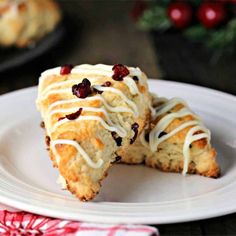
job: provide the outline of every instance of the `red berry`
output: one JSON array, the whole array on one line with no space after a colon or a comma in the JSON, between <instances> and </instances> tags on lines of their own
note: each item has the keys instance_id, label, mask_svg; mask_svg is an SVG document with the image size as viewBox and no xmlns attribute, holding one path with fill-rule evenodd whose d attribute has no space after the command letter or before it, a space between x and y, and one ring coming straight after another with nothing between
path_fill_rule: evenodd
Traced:
<instances>
[{"instance_id":1,"label":"red berry","mask_svg":"<svg viewBox=\"0 0 236 236\"><path fill-rule=\"evenodd\" d=\"M226 16L226 10L223 4L218 2L206 2L202 4L201 4L198 10L197 15L200 22L207 28L211 28L215 27L221 23L222 23Z\"/></svg>"},{"instance_id":2,"label":"red berry","mask_svg":"<svg viewBox=\"0 0 236 236\"><path fill-rule=\"evenodd\" d=\"M85 98L90 95L92 94L91 84L89 80L86 77L81 83L73 85L72 87L72 91L73 95L77 96L79 98Z\"/></svg>"},{"instance_id":3,"label":"red berry","mask_svg":"<svg viewBox=\"0 0 236 236\"><path fill-rule=\"evenodd\" d=\"M65 65L61 67L60 73L61 75L65 75L70 74L71 71L73 67L73 65L67 64L69 65Z\"/></svg>"},{"instance_id":4,"label":"red berry","mask_svg":"<svg viewBox=\"0 0 236 236\"><path fill-rule=\"evenodd\" d=\"M110 81L106 81L102 86L106 87L110 87L111 86L111 82Z\"/></svg>"},{"instance_id":5,"label":"red berry","mask_svg":"<svg viewBox=\"0 0 236 236\"><path fill-rule=\"evenodd\" d=\"M136 0L134 4L133 9L131 11L131 16L132 18L135 22L139 20L138 19L142 16L143 12L147 9L148 5L147 1L141 0Z\"/></svg>"},{"instance_id":6,"label":"red berry","mask_svg":"<svg viewBox=\"0 0 236 236\"><path fill-rule=\"evenodd\" d=\"M114 72L114 74L112 76L113 79L117 81L122 81L124 77L128 75L129 73L129 72L128 68L121 64L115 64L112 69Z\"/></svg>"},{"instance_id":7,"label":"red berry","mask_svg":"<svg viewBox=\"0 0 236 236\"><path fill-rule=\"evenodd\" d=\"M79 110L74 113L73 113L66 115L64 116L66 117L62 117L58 118L58 121L60 121L66 118L69 120L75 120L76 119L81 115L83 108L79 108Z\"/></svg>"},{"instance_id":8,"label":"red berry","mask_svg":"<svg viewBox=\"0 0 236 236\"><path fill-rule=\"evenodd\" d=\"M132 139L130 139L130 144L133 144L135 141L137 137L138 133L139 124L135 122L135 123L131 125L131 129L134 131L134 135Z\"/></svg>"},{"instance_id":9,"label":"red berry","mask_svg":"<svg viewBox=\"0 0 236 236\"><path fill-rule=\"evenodd\" d=\"M47 146L50 146L50 142L51 140L49 136L46 136L45 138L45 142Z\"/></svg>"},{"instance_id":10,"label":"red berry","mask_svg":"<svg viewBox=\"0 0 236 236\"><path fill-rule=\"evenodd\" d=\"M111 134L117 145L117 146L121 146L122 142L122 138L118 136L116 132L111 132Z\"/></svg>"},{"instance_id":11,"label":"red berry","mask_svg":"<svg viewBox=\"0 0 236 236\"><path fill-rule=\"evenodd\" d=\"M109 81L106 81L105 83L100 86L107 87L109 87L113 84ZM93 89L96 93L101 94L104 92L99 90L98 90L95 88L93 88Z\"/></svg>"},{"instance_id":12,"label":"red berry","mask_svg":"<svg viewBox=\"0 0 236 236\"><path fill-rule=\"evenodd\" d=\"M74 113L72 113L68 115L64 116L69 120L75 120L76 119L81 115L83 108L79 108L79 110Z\"/></svg>"},{"instance_id":13,"label":"red berry","mask_svg":"<svg viewBox=\"0 0 236 236\"><path fill-rule=\"evenodd\" d=\"M168 7L167 13L175 27L178 28L184 28L188 26L191 22L192 18L192 9L190 5L186 2L173 2L175 3L171 3Z\"/></svg>"}]
</instances>

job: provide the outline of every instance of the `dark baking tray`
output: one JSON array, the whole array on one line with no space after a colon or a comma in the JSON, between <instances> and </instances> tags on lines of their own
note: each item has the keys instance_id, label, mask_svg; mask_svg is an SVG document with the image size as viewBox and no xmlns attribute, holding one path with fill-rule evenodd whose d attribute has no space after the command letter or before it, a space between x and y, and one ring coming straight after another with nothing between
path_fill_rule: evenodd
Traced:
<instances>
[{"instance_id":1,"label":"dark baking tray","mask_svg":"<svg viewBox=\"0 0 236 236\"><path fill-rule=\"evenodd\" d=\"M57 45L61 40L65 34L66 31L65 26L62 21L55 29L55 30L50 33L33 45L29 46L30 47L20 49L15 47L7 48L0 48L0 72L1 72L18 67L27 63L41 56Z\"/></svg>"}]
</instances>

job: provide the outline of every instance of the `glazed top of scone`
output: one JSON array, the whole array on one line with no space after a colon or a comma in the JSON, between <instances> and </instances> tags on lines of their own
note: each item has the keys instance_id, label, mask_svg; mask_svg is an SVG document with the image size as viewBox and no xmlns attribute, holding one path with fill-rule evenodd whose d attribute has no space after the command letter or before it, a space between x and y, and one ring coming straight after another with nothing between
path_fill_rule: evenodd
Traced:
<instances>
[{"instance_id":1,"label":"glazed top of scone","mask_svg":"<svg viewBox=\"0 0 236 236\"><path fill-rule=\"evenodd\" d=\"M153 107L155 112L152 113L152 118L153 126L148 134L148 143L145 139L144 131L140 136L140 140L142 144L153 152L155 152L161 143L187 128L188 130L186 134L184 132L183 145L183 150L184 163L183 172L184 176L187 172L190 158L190 150L193 142L200 140L206 140L204 147L206 147L210 142L211 135L210 130L205 127L201 119L189 108L187 104L183 99L179 98L165 99L167 98L157 97L153 94ZM179 125L175 127L171 124L179 118Z\"/></svg>"},{"instance_id":2,"label":"glazed top of scone","mask_svg":"<svg viewBox=\"0 0 236 236\"><path fill-rule=\"evenodd\" d=\"M84 151L77 142L73 140L59 139L54 135L55 130L64 125L70 122L91 121L96 121L100 123L103 128L110 131L117 142L118 138L129 139L131 144L134 142L137 135L144 127L147 114L150 110L150 98L148 90L147 79L144 73L138 68L128 67L121 64L117 64L112 66L101 64L94 65L84 64L76 66L68 65L47 70L41 74L39 82L37 104L39 110L40 110L47 129L48 134L51 139L51 148L56 152L55 146L58 144L66 144L74 146L92 168L98 168L103 164L101 159L95 163L91 159ZM125 117L120 116L125 113Z\"/></svg>"}]
</instances>

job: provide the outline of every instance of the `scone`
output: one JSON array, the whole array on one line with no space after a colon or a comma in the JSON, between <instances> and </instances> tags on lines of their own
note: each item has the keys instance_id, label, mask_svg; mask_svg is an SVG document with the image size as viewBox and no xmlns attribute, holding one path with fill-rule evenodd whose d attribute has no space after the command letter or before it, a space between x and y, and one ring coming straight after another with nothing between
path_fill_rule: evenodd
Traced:
<instances>
[{"instance_id":1,"label":"scone","mask_svg":"<svg viewBox=\"0 0 236 236\"><path fill-rule=\"evenodd\" d=\"M31 43L35 42L54 29L60 20L61 14L58 6L55 1L51 0L0 0L0 45L5 47L14 46L21 47L25 47Z\"/></svg>"},{"instance_id":2,"label":"scone","mask_svg":"<svg viewBox=\"0 0 236 236\"><path fill-rule=\"evenodd\" d=\"M216 151L212 147L210 143L210 132L204 125L200 118L190 110L186 102L179 98L175 98L168 100L164 98L160 98L153 96L153 106L154 110L152 119L149 126L140 136L132 147L126 150L122 150L121 156L124 163L133 164L144 163L148 166L160 169L160 170L170 172L194 173L209 177L217 178L220 174L220 168L216 161Z\"/></svg>"},{"instance_id":3,"label":"scone","mask_svg":"<svg viewBox=\"0 0 236 236\"><path fill-rule=\"evenodd\" d=\"M110 166L121 158L118 153L120 149L127 149L132 146L136 139L144 129L146 122L150 120L150 96L148 90L147 79L144 73L138 68L129 67L119 64L112 66L99 64L95 65L84 64L74 67L70 65L59 67L45 71L41 76L39 82L37 104L38 108L41 113L46 132L46 139L53 164L58 168L65 187L82 200L89 200L94 198L99 191L102 179L105 177Z\"/></svg>"}]
</instances>

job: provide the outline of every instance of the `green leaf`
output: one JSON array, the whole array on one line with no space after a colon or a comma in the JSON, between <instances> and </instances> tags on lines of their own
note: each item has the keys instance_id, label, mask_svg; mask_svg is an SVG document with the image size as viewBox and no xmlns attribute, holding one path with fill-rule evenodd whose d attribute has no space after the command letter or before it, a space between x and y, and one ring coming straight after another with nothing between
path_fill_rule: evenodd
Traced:
<instances>
[{"instance_id":1,"label":"green leaf","mask_svg":"<svg viewBox=\"0 0 236 236\"><path fill-rule=\"evenodd\" d=\"M198 6L202 3L202 0L192 0L190 1L193 5Z\"/></svg>"},{"instance_id":2,"label":"green leaf","mask_svg":"<svg viewBox=\"0 0 236 236\"><path fill-rule=\"evenodd\" d=\"M225 27L217 30L215 30L209 35L209 39L207 43L205 44L209 47L214 49L215 48L229 48L235 44L236 38L236 20L231 20Z\"/></svg>"},{"instance_id":3,"label":"green leaf","mask_svg":"<svg viewBox=\"0 0 236 236\"><path fill-rule=\"evenodd\" d=\"M162 31L166 30L171 27L171 23L166 13L166 9L161 7L154 7L151 9L147 9L143 14L139 20L138 23L139 27L146 30L153 30L153 29Z\"/></svg>"},{"instance_id":4,"label":"green leaf","mask_svg":"<svg viewBox=\"0 0 236 236\"><path fill-rule=\"evenodd\" d=\"M225 34L225 30L216 30L214 31L210 34L207 43L206 41L206 46L213 49L215 48L219 48L217 49L224 47L226 42L225 40L226 40Z\"/></svg>"},{"instance_id":5,"label":"green leaf","mask_svg":"<svg viewBox=\"0 0 236 236\"><path fill-rule=\"evenodd\" d=\"M196 41L202 42L207 48L211 49L213 53L220 55L222 51L223 53L228 51L232 52L232 50L236 49L236 17L220 28L211 29L207 29L200 24L196 24L187 28L182 31L185 36L191 40ZM150 9L145 10L143 14L138 22L138 26L143 29L148 30L155 30L164 31L170 28L172 25L171 21L167 15L167 9L168 5L173 1L171 0L151 0L150 3ZM189 0L193 7L197 7L201 4L202 0Z\"/></svg>"},{"instance_id":6,"label":"green leaf","mask_svg":"<svg viewBox=\"0 0 236 236\"><path fill-rule=\"evenodd\" d=\"M232 20L228 22L227 27L231 30L236 30L236 19L232 19Z\"/></svg>"},{"instance_id":7,"label":"green leaf","mask_svg":"<svg viewBox=\"0 0 236 236\"><path fill-rule=\"evenodd\" d=\"M204 37L207 37L208 32L203 26L199 25L195 25L195 26L190 27L186 29L183 33L185 36L193 40L200 40Z\"/></svg>"}]
</instances>

